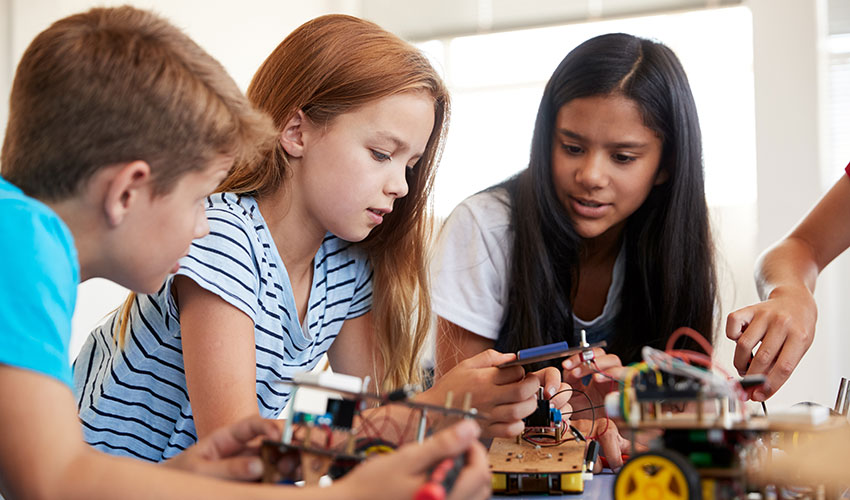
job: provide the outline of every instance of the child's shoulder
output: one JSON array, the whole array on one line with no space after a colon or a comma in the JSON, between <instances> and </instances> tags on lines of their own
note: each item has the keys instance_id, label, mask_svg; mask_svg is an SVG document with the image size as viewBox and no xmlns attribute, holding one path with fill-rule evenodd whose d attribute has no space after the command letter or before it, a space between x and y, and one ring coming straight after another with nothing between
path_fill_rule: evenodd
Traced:
<instances>
[{"instance_id":1,"label":"child's shoulder","mask_svg":"<svg viewBox=\"0 0 850 500\"><path fill-rule=\"evenodd\" d=\"M221 214L231 219L237 219L248 224L260 215L256 202L253 197L226 192L224 193L216 193L207 197L206 204L206 209L209 215L211 213Z\"/></svg>"},{"instance_id":2,"label":"child's shoulder","mask_svg":"<svg viewBox=\"0 0 850 500\"><path fill-rule=\"evenodd\" d=\"M235 233L242 244L247 245L251 242L256 243L260 241L268 243L267 227L254 197L232 193L215 193L206 199L206 213L211 233L215 232L233 236Z\"/></svg>"},{"instance_id":3,"label":"child's shoulder","mask_svg":"<svg viewBox=\"0 0 850 500\"><path fill-rule=\"evenodd\" d=\"M21 282L35 283L39 280L54 281L70 289L72 296L79 276L76 250L71 232L59 216L45 204L24 194L20 189L0 177L0 234L14 236L0 239L0 253L4 258L3 272L0 272L3 284L11 286Z\"/></svg>"},{"instance_id":4,"label":"child's shoulder","mask_svg":"<svg viewBox=\"0 0 850 500\"><path fill-rule=\"evenodd\" d=\"M484 229L495 229L508 227L510 219L510 200L507 191L502 188L492 188L473 195L467 198L454 209L449 218L456 224L466 225L474 224Z\"/></svg>"},{"instance_id":5,"label":"child's shoulder","mask_svg":"<svg viewBox=\"0 0 850 500\"><path fill-rule=\"evenodd\" d=\"M20 213L24 213L28 212L39 215L44 215L59 218L51 209L39 201L26 195L16 186L4 179L0 177L0 201L4 209L4 214L10 210L14 210ZM7 219L4 215L3 219Z\"/></svg>"},{"instance_id":6,"label":"child's shoulder","mask_svg":"<svg viewBox=\"0 0 850 500\"><path fill-rule=\"evenodd\" d=\"M17 238L9 238L8 242L14 242L17 247L27 242L23 240L26 235L33 235L34 237L55 239L60 244L72 250L72 237L69 230L62 219L50 208L40 201L26 195L18 188L4 179L0 178L0 211L3 215L0 219L0 226L3 234L14 234Z\"/></svg>"}]
</instances>

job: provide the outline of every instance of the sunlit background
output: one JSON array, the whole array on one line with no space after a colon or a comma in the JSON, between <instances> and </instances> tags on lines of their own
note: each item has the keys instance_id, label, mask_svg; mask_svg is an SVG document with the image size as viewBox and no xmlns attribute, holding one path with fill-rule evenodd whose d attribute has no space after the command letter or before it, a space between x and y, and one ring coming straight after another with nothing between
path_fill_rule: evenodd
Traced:
<instances>
[{"instance_id":1,"label":"sunlit background","mask_svg":"<svg viewBox=\"0 0 850 500\"><path fill-rule=\"evenodd\" d=\"M661 41L676 51L689 76L703 129L706 187L720 263L722 306L718 316L718 361L731 367L732 345L724 340L725 314L757 300L751 272L757 255L791 228L841 174L850 157L850 3L845 0L525 0L344 0L340 1L246 0L156 0L123 2L76 0L0 0L0 131L5 129L8 90L16 63L32 38L56 19L95 5L128 3L158 11L178 25L223 63L244 90L263 58L297 25L322 13L341 12L368 18L414 43L427 53L446 79L454 99L448 144L438 174L433 203L436 215L443 218L464 198L510 176L526 166L534 120L545 81L568 51L590 37L608 32L624 32ZM847 334L850 269L844 256L829 267L819 281L820 316L815 343L790 382L768 403L779 407L806 400L832 405L840 376L849 376L850 339ZM89 330L123 299L125 291L101 279L83 284L74 321L72 348L75 354Z\"/></svg>"}]
</instances>

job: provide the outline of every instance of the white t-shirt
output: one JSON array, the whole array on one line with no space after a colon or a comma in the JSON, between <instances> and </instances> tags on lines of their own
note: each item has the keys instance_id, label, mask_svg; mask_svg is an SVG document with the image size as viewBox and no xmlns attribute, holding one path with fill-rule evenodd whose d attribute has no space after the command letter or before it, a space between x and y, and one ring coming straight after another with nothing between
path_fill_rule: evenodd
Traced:
<instances>
[{"instance_id":1,"label":"white t-shirt","mask_svg":"<svg viewBox=\"0 0 850 500\"><path fill-rule=\"evenodd\" d=\"M473 333L496 341L504 319L508 293L508 272L514 236L510 230L510 210L507 191L500 189L475 194L468 198L455 208L440 231L431 265L432 307L437 315ZM618 254L613 269L612 279L602 313L596 318L586 321L573 315L575 332L585 328L588 342L595 342L611 337L619 310L624 271L624 246Z\"/></svg>"}]
</instances>

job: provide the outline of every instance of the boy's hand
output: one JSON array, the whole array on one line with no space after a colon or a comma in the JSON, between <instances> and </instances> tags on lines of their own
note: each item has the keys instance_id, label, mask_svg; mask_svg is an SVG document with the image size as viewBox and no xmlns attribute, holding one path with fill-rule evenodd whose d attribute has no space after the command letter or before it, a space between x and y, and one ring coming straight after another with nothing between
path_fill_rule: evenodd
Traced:
<instances>
[{"instance_id":1,"label":"boy's hand","mask_svg":"<svg viewBox=\"0 0 850 500\"><path fill-rule=\"evenodd\" d=\"M178 455L162 463L166 466L182 470L225 479L251 481L259 479L263 471L263 465L256 446L258 437L276 440L280 438L280 431L275 422L257 417L249 417L231 426L219 429Z\"/></svg>"},{"instance_id":2,"label":"boy's hand","mask_svg":"<svg viewBox=\"0 0 850 500\"><path fill-rule=\"evenodd\" d=\"M777 391L787 380L803 356L812 344L817 316L817 308L811 292L804 287L776 287L766 301L740 309L729 314L727 318L726 329L726 336L737 343L734 356L734 364L740 375L766 374L767 378L765 385L753 392L752 399L756 401L764 401ZM753 349L760 343L758 349L753 356Z\"/></svg>"},{"instance_id":3,"label":"boy's hand","mask_svg":"<svg viewBox=\"0 0 850 500\"><path fill-rule=\"evenodd\" d=\"M465 420L439 432L422 443L409 443L401 447L397 452L371 457L330 487L346 493L339 498L345 497L370 500L376 498L409 500L417 490L428 481L429 471L444 459L466 453L466 464L459 474L449 495L450 500L489 498L492 492L489 465L484 448L477 440L481 430L474 421Z\"/></svg>"},{"instance_id":4,"label":"boy's hand","mask_svg":"<svg viewBox=\"0 0 850 500\"><path fill-rule=\"evenodd\" d=\"M438 379L432 388L417 396L417 400L443 405L448 391L453 391L454 406L459 406L466 393L471 394L471 405L481 414L489 419L483 424L482 434L488 437L513 437L521 433L524 427L522 420L536 409L536 395L540 382L537 377L532 376L526 377L523 367L519 366L504 368L497 367L516 358L514 353L500 353L492 349L488 349L462 361Z\"/></svg>"}]
</instances>

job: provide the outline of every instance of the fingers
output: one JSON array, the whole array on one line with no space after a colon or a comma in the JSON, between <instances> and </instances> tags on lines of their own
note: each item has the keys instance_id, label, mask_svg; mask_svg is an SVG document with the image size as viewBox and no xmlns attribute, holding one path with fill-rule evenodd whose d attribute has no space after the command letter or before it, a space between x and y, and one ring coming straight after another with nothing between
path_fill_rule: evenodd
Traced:
<instances>
[{"instance_id":1,"label":"fingers","mask_svg":"<svg viewBox=\"0 0 850 500\"><path fill-rule=\"evenodd\" d=\"M727 316L726 329L727 338L731 340L736 341L747 328L749 324L753 321L754 312L754 308L750 307L745 307L745 308L732 312Z\"/></svg>"},{"instance_id":2,"label":"fingers","mask_svg":"<svg viewBox=\"0 0 850 500\"><path fill-rule=\"evenodd\" d=\"M753 350L758 343L762 340L767 330L768 323L764 316L758 316L746 328L743 334L738 338L735 350L733 363L739 374L744 375L747 371L753 355Z\"/></svg>"},{"instance_id":3,"label":"fingers","mask_svg":"<svg viewBox=\"0 0 850 500\"><path fill-rule=\"evenodd\" d=\"M513 438L522 433L525 427L522 419L509 422L491 422L484 426L482 433L484 437L489 438L503 437L504 438Z\"/></svg>"},{"instance_id":4,"label":"fingers","mask_svg":"<svg viewBox=\"0 0 850 500\"><path fill-rule=\"evenodd\" d=\"M469 448L466 455L466 463L456 480L449 496L449 500L476 499L485 499L490 498L492 491L492 487L489 469L489 462L485 448L478 442L473 442Z\"/></svg>"},{"instance_id":5,"label":"fingers","mask_svg":"<svg viewBox=\"0 0 850 500\"><path fill-rule=\"evenodd\" d=\"M261 459L256 456L238 456L220 460L208 461L199 464L193 471L201 474L226 480L249 481L253 481L258 479L262 476L263 470L263 464Z\"/></svg>"},{"instance_id":6,"label":"fingers","mask_svg":"<svg viewBox=\"0 0 850 500\"><path fill-rule=\"evenodd\" d=\"M232 456L245 450L249 442L256 438L261 436L276 440L280 438L280 429L274 422L260 417L248 417L228 427L218 429L206 439L210 444L209 451L204 453L208 459ZM203 439L199 445L203 445Z\"/></svg>"},{"instance_id":7,"label":"fingers","mask_svg":"<svg viewBox=\"0 0 850 500\"><path fill-rule=\"evenodd\" d=\"M749 374L765 374L775 361L785 341L785 334L774 329L767 330L756 352L751 358L749 362L749 366L745 373Z\"/></svg>"},{"instance_id":8,"label":"fingers","mask_svg":"<svg viewBox=\"0 0 850 500\"><path fill-rule=\"evenodd\" d=\"M622 455L623 449L622 439L616 427L610 422L607 430L597 439L601 446L604 457L605 456L610 468L615 471L622 467L623 463Z\"/></svg>"},{"instance_id":9,"label":"fingers","mask_svg":"<svg viewBox=\"0 0 850 500\"><path fill-rule=\"evenodd\" d=\"M555 397L550 398L550 402L554 407L558 409L563 413L568 413L572 411L572 407L569 403L571 396L572 398L573 393L569 384L565 383L561 383Z\"/></svg>"},{"instance_id":10,"label":"fingers","mask_svg":"<svg viewBox=\"0 0 850 500\"><path fill-rule=\"evenodd\" d=\"M425 472L443 459L458 455L466 450L480 435L480 427L472 420L464 420L435 434L420 445L416 443L411 443L400 448L396 458L400 460L407 460L413 467L414 471Z\"/></svg>"},{"instance_id":11,"label":"fingers","mask_svg":"<svg viewBox=\"0 0 850 500\"><path fill-rule=\"evenodd\" d=\"M546 396L551 398L558 390L561 384L561 374L557 368L553 367L548 367L534 372L530 372L527 376L535 378L538 382L539 386L544 388L544 392Z\"/></svg>"},{"instance_id":12,"label":"fingers","mask_svg":"<svg viewBox=\"0 0 850 500\"><path fill-rule=\"evenodd\" d=\"M565 370L569 370L579 366L583 364L581 357L581 353L569 357L562 362L562 366ZM607 353L601 348L596 348L591 349L594 355L594 359L596 359L603 356Z\"/></svg>"},{"instance_id":13,"label":"fingers","mask_svg":"<svg viewBox=\"0 0 850 500\"><path fill-rule=\"evenodd\" d=\"M482 370L492 371L492 382L496 385L502 385L514 383L523 380L526 376L524 369L520 366L511 366L513 367L501 368L497 368L493 367L489 368L485 368ZM537 384L539 387L539 382Z\"/></svg>"},{"instance_id":14,"label":"fingers","mask_svg":"<svg viewBox=\"0 0 850 500\"><path fill-rule=\"evenodd\" d=\"M531 400L536 400L536 395L540 385L536 377L526 377L520 381L488 388L490 393L488 396L492 406L507 405L524 402Z\"/></svg>"},{"instance_id":15,"label":"fingers","mask_svg":"<svg viewBox=\"0 0 850 500\"><path fill-rule=\"evenodd\" d=\"M610 380L606 375L598 372L606 372L610 377L617 378L617 376L607 372L612 371L622 372L622 362L618 356L614 354L607 353L600 348L595 348L593 364L582 362L578 356L568 358L562 365L565 371L564 378L572 382L576 382L584 377L593 373L593 380L600 382Z\"/></svg>"},{"instance_id":16,"label":"fingers","mask_svg":"<svg viewBox=\"0 0 850 500\"><path fill-rule=\"evenodd\" d=\"M501 353L493 349L488 349L462 361L470 368L477 368L494 367L514 360L517 356L513 353Z\"/></svg>"},{"instance_id":17,"label":"fingers","mask_svg":"<svg viewBox=\"0 0 850 500\"><path fill-rule=\"evenodd\" d=\"M514 403L495 406L488 415L488 434L492 437L513 437L520 433L525 427L522 419L533 413L537 406L537 402L536 398L530 398L526 400Z\"/></svg>"},{"instance_id":18,"label":"fingers","mask_svg":"<svg viewBox=\"0 0 850 500\"><path fill-rule=\"evenodd\" d=\"M795 337L788 338L783 346L780 354L767 376L766 384L762 387L754 390L752 398L757 401L764 401L777 391L787 380L809 347Z\"/></svg>"},{"instance_id":19,"label":"fingers","mask_svg":"<svg viewBox=\"0 0 850 500\"><path fill-rule=\"evenodd\" d=\"M463 370L474 370L481 369L493 372L485 375L496 385L501 385L515 382L521 380L525 377L525 371L522 366L515 366L504 368L498 368L499 365L512 361L517 357L512 353L501 353L493 349L488 349L461 362L455 369L460 368Z\"/></svg>"}]
</instances>

